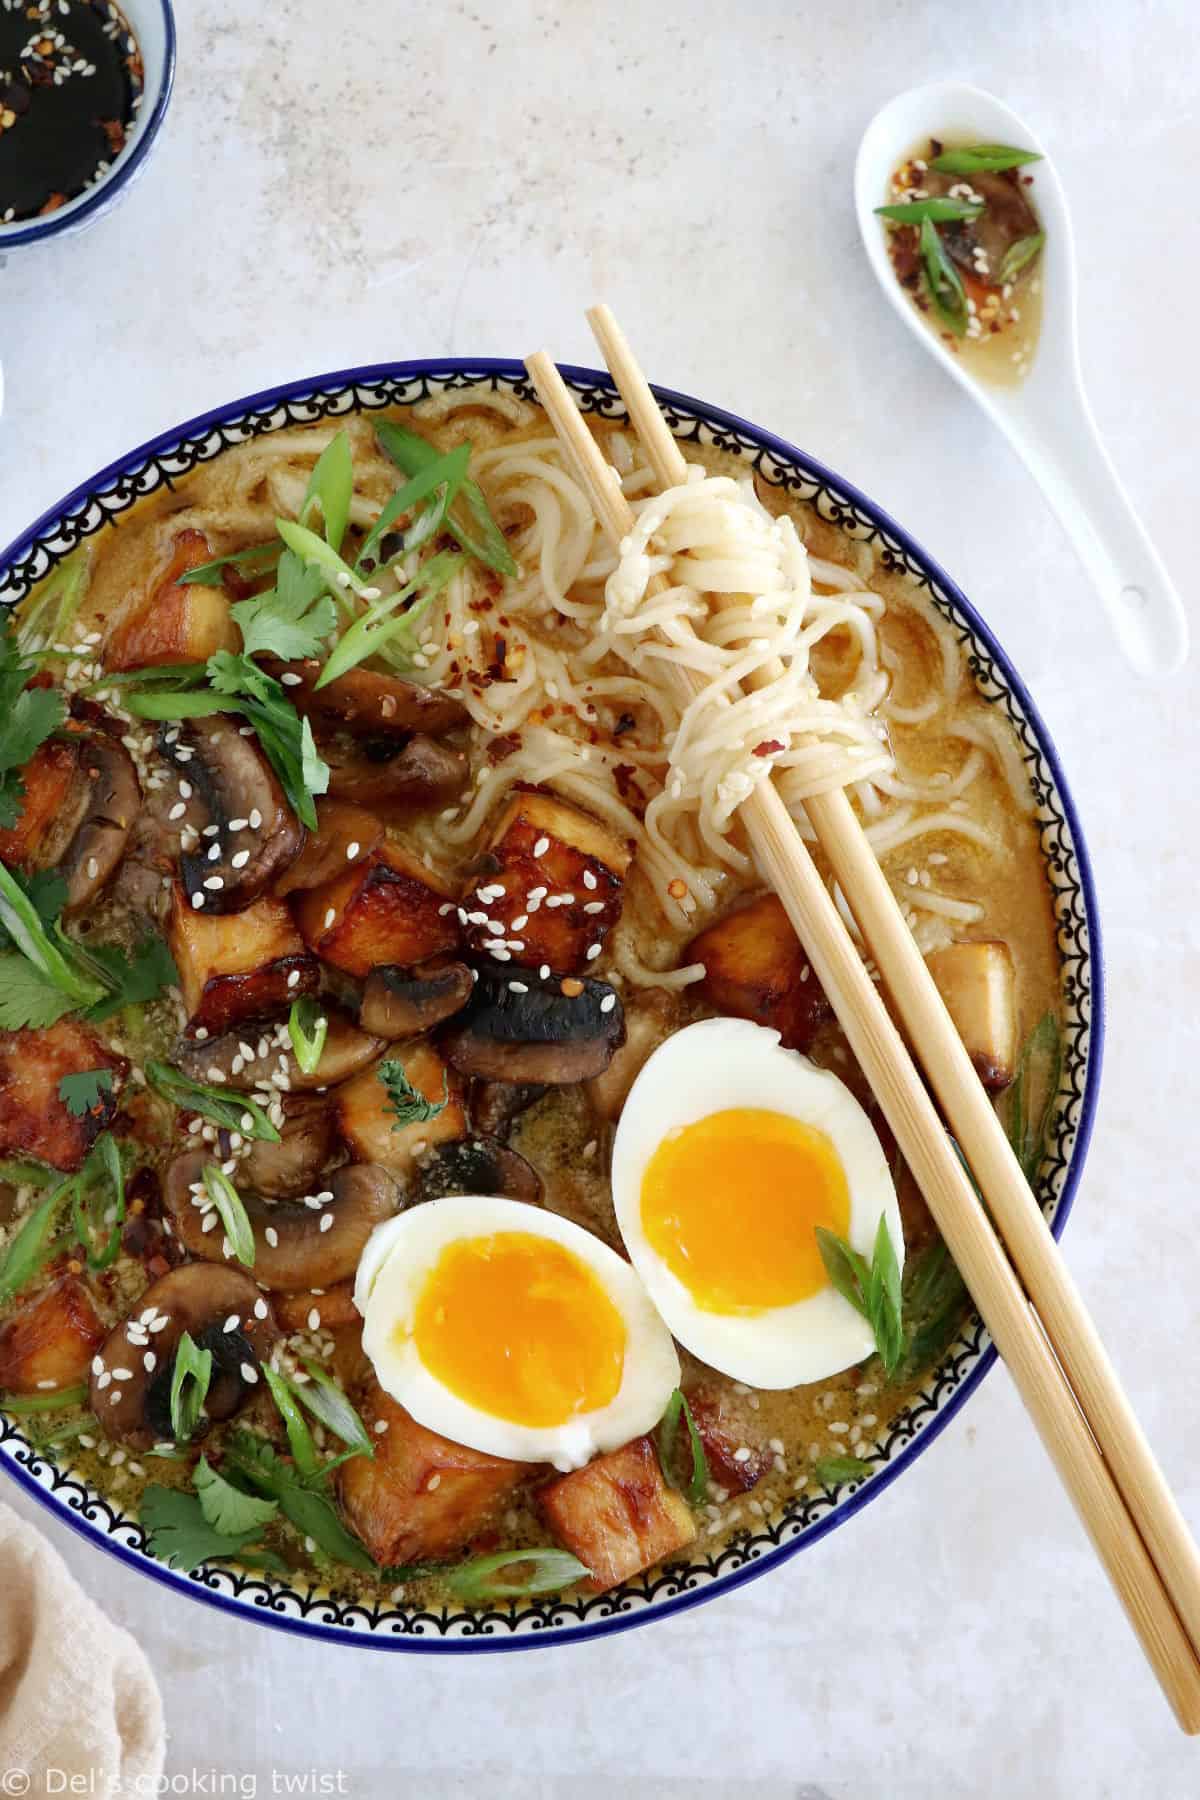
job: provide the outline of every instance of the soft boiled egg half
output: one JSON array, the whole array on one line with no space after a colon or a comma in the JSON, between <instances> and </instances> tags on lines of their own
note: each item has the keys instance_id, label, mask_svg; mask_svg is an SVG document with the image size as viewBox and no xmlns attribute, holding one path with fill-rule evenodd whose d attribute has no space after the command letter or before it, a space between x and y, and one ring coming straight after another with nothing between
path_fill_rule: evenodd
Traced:
<instances>
[{"instance_id":1,"label":"soft boiled egg half","mask_svg":"<svg viewBox=\"0 0 1200 1800\"><path fill-rule=\"evenodd\" d=\"M573 1469L649 1430L661 1419L680 1374L676 1348L635 1270L604 1243L567 1219L528 1204L498 1197L452 1196L423 1203L375 1228L360 1261L353 1298L364 1320L363 1344L381 1384L419 1423L457 1442L492 1455Z\"/></svg>"},{"instance_id":2,"label":"soft boiled egg half","mask_svg":"<svg viewBox=\"0 0 1200 1800\"><path fill-rule=\"evenodd\" d=\"M869 1324L829 1282L814 1230L820 1226L838 1234L869 1262L882 1214L901 1264L904 1243L894 1187L878 1137L861 1106L841 1080L780 1045L778 1033L750 1022L725 1018L696 1023L667 1039L642 1067L621 1115L613 1152L612 1185L617 1218L627 1249L656 1307L678 1340L709 1366L755 1387L777 1390L823 1379L861 1361L876 1348Z\"/></svg>"}]
</instances>

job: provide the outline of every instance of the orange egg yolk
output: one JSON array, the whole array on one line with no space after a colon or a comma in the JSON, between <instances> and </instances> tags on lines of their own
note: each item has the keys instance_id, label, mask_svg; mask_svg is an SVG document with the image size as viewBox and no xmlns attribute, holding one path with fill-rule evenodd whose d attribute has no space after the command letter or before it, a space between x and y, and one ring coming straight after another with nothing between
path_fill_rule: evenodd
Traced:
<instances>
[{"instance_id":1,"label":"orange egg yolk","mask_svg":"<svg viewBox=\"0 0 1200 1800\"><path fill-rule=\"evenodd\" d=\"M532 1233L505 1232L458 1240L445 1248L427 1278L416 1305L411 1334L423 1365L453 1394L484 1413L528 1427L553 1427L604 1407L614 1399L621 1387L626 1347L625 1321L594 1272L565 1246Z\"/></svg>"},{"instance_id":2,"label":"orange egg yolk","mask_svg":"<svg viewBox=\"0 0 1200 1800\"><path fill-rule=\"evenodd\" d=\"M831 1140L824 1133L787 1115L767 1110L740 1108L715 1113L673 1132L659 1146L645 1169L640 1197L643 1228L650 1245L704 1311L725 1314L753 1314L799 1302L829 1284L814 1232L818 1225L846 1237L851 1206L844 1171Z\"/></svg>"}]
</instances>

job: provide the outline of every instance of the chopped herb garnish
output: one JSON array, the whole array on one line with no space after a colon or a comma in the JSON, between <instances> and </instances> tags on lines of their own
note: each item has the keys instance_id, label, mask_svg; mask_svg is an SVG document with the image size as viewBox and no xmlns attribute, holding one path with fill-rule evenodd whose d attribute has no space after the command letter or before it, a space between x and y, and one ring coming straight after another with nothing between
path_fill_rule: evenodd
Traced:
<instances>
[{"instance_id":1,"label":"chopped herb garnish","mask_svg":"<svg viewBox=\"0 0 1200 1800\"><path fill-rule=\"evenodd\" d=\"M885 1371L890 1375L896 1369L904 1353L905 1343L902 1322L902 1289L900 1269L885 1215L881 1214L870 1264L844 1239L822 1227L817 1227L815 1233L822 1260L832 1285L870 1324Z\"/></svg>"},{"instance_id":2,"label":"chopped herb garnish","mask_svg":"<svg viewBox=\"0 0 1200 1800\"><path fill-rule=\"evenodd\" d=\"M125 1175L120 1149L111 1134L105 1131L97 1138L82 1168L70 1183L73 1221L77 1237L91 1269L100 1270L110 1266L119 1252L126 1213Z\"/></svg>"},{"instance_id":3,"label":"chopped herb garnish","mask_svg":"<svg viewBox=\"0 0 1200 1800\"><path fill-rule=\"evenodd\" d=\"M170 1414L173 1437L177 1443L185 1443L190 1440L199 1421L212 1378L213 1357L210 1349L199 1350L190 1333L185 1330L177 1345L170 1389Z\"/></svg>"},{"instance_id":4,"label":"chopped herb garnish","mask_svg":"<svg viewBox=\"0 0 1200 1800\"><path fill-rule=\"evenodd\" d=\"M208 1462L202 1454L193 1474L193 1481L205 1520L214 1529L228 1536L260 1532L263 1527L278 1515L278 1502L246 1493L223 1478Z\"/></svg>"},{"instance_id":5,"label":"chopped herb garnish","mask_svg":"<svg viewBox=\"0 0 1200 1800\"><path fill-rule=\"evenodd\" d=\"M407 664L417 652L416 626L440 591L462 565L462 556L443 550L430 558L404 587L369 603L366 611L344 630L327 661L315 686L322 688L367 658L388 649L393 657ZM402 611L398 610L406 602L412 602Z\"/></svg>"},{"instance_id":6,"label":"chopped herb garnish","mask_svg":"<svg viewBox=\"0 0 1200 1800\"><path fill-rule=\"evenodd\" d=\"M327 1011L312 996L304 996L293 1002L289 1015L288 1032L297 1063L304 1074L312 1075L319 1065L326 1041L328 1026Z\"/></svg>"},{"instance_id":7,"label":"chopped herb garnish","mask_svg":"<svg viewBox=\"0 0 1200 1800\"><path fill-rule=\"evenodd\" d=\"M1048 1011L1042 1017L1022 1048L1013 1082L1008 1094L1008 1136L1027 1181L1032 1184L1040 1168L1050 1121L1057 1098L1062 1066L1061 1036L1055 1015Z\"/></svg>"},{"instance_id":8,"label":"chopped herb garnish","mask_svg":"<svg viewBox=\"0 0 1200 1800\"><path fill-rule=\"evenodd\" d=\"M26 1286L57 1253L59 1248L55 1235L63 1208L69 1203L74 1182L62 1180L26 1217L0 1260L0 1305L5 1304Z\"/></svg>"},{"instance_id":9,"label":"chopped herb garnish","mask_svg":"<svg viewBox=\"0 0 1200 1800\"><path fill-rule=\"evenodd\" d=\"M504 576L517 576L518 569L503 533L495 522L482 491L472 479L466 478L462 481L461 502L451 509L446 521L447 528L465 552ZM441 453L422 436L393 421L380 421L375 428L377 438L386 453L406 475L415 476L440 459Z\"/></svg>"},{"instance_id":10,"label":"chopped herb garnish","mask_svg":"<svg viewBox=\"0 0 1200 1800\"><path fill-rule=\"evenodd\" d=\"M1039 231L1015 241L1010 245L1001 262L998 278L1002 285L1013 282L1017 275L1039 255L1045 243L1045 231Z\"/></svg>"},{"instance_id":11,"label":"chopped herb garnish","mask_svg":"<svg viewBox=\"0 0 1200 1800\"><path fill-rule=\"evenodd\" d=\"M903 1288L903 1310L909 1329L909 1341L901 1372L905 1376L919 1374L937 1360L956 1334L968 1302L967 1290L944 1242L939 1239L905 1268Z\"/></svg>"},{"instance_id":12,"label":"chopped herb garnish","mask_svg":"<svg viewBox=\"0 0 1200 1800\"><path fill-rule=\"evenodd\" d=\"M110 1068L99 1068L66 1075L60 1081L58 1087L59 1098L72 1116L80 1118L87 1116L92 1110L102 1108L106 1097L111 1096L113 1089L113 1074Z\"/></svg>"},{"instance_id":13,"label":"chopped herb garnish","mask_svg":"<svg viewBox=\"0 0 1200 1800\"><path fill-rule=\"evenodd\" d=\"M54 571L39 587L36 594L20 605L18 619L18 634L21 651L28 656L36 654L47 647L65 642L67 634L76 617L87 577L89 549L82 546L58 565Z\"/></svg>"},{"instance_id":14,"label":"chopped herb garnish","mask_svg":"<svg viewBox=\"0 0 1200 1800\"><path fill-rule=\"evenodd\" d=\"M346 1444L351 1455L363 1455L374 1458L374 1445L359 1414L340 1385L317 1363L305 1358L304 1367L310 1378L308 1383L294 1385L292 1392L323 1426L330 1430ZM327 1473L330 1465L326 1464L323 1473Z\"/></svg>"},{"instance_id":15,"label":"chopped herb garnish","mask_svg":"<svg viewBox=\"0 0 1200 1800\"><path fill-rule=\"evenodd\" d=\"M0 828L12 829L22 814L26 789L19 773L44 740L62 725L65 715L65 704L62 692L54 688L28 688L26 684L36 665L23 655L7 609L0 611Z\"/></svg>"},{"instance_id":16,"label":"chopped herb garnish","mask_svg":"<svg viewBox=\"0 0 1200 1800\"><path fill-rule=\"evenodd\" d=\"M968 176L975 173L1000 172L1041 160L1041 153L1003 145L981 144L969 147L942 151L930 160L929 167L942 173Z\"/></svg>"},{"instance_id":17,"label":"chopped herb garnish","mask_svg":"<svg viewBox=\"0 0 1200 1800\"><path fill-rule=\"evenodd\" d=\"M927 291L935 311L956 336L965 334L968 315L965 292L959 272L945 250L940 236L932 222L927 219L920 226L919 247Z\"/></svg>"},{"instance_id":18,"label":"chopped herb garnish","mask_svg":"<svg viewBox=\"0 0 1200 1800\"><path fill-rule=\"evenodd\" d=\"M832 1487L844 1481L859 1480L871 1473L871 1465L863 1459L848 1455L844 1456L832 1456L820 1459L813 1465L813 1475L823 1486Z\"/></svg>"},{"instance_id":19,"label":"chopped herb garnish","mask_svg":"<svg viewBox=\"0 0 1200 1800\"><path fill-rule=\"evenodd\" d=\"M82 1404L88 1397L88 1388L84 1383L49 1392L33 1395L0 1395L0 1410L15 1416L34 1415Z\"/></svg>"},{"instance_id":20,"label":"chopped herb garnish","mask_svg":"<svg viewBox=\"0 0 1200 1800\"><path fill-rule=\"evenodd\" d=\"M201 1116L226 1129L262 1141L276 1143L280 1141L280 1134L258 1102L248 1095L197 1082L170 1065L151 1058L144 1064L148 1086L173 1105Z\"/></svg>"},{"instance_id":21,"label":"chopped herb garnish","mask_svg":"<svg viewBox=\"0 0 1200 1800\"><path fill-rule=\"evenodd\" d=\"M319 514L326 540L335 551L340 549L349 519L353 492L353 464L348 434L344 428L335 434L316 462L298 516L300 524L309 528L314 516Z\"/></svg>"},{"instance_id":22,"label":"chopped herb garnish","mask_svg":"<svg viewBox=\"0 0 1200 1800\"><path fill-rule=\"evenodd\" d=\"M205 1516L200 1496L152 1483L145 1491L140 1508L140 1520L146 1535L148 1552L183 1572L188 1573L205 1562L237 1560L250 1565L286 1572L281 1559L266 1551L248 1557L244 1552L262 1534L259 1526L232 1534L215 1529Z\"/></svg>"},{"instance_id":23,"label":"chopped herb garnish","mask_svg":"<svg viewBox=\"0 0 1200 1800\"><path fill-rule=\"evenodd\" d=\"M707 1499L709 1479L707 1460L703 1444L687 1401L681 1390L675 1389L672 1394L657 1431L657 1442L660 1460L666 1480L673 1487L680 1487L675 1471L677 1444L681 1420L686 1425L690 1456L690 1474L684 1490L689 1503L695 1506L703 1505Z\"/></svg>"},{"instance_id":24,"label":"chopped herb garnish","mask_svg":"<svg viewBox=\"0 0 1200 1800\"><path fill-rule=\"evenodd\" d=\"M149 934L129 953L112 946L88 946L87 956L111 987L109 995L88 1010L87 1018L97 1023L128 1007L145 1005L159 998L168 989L179 984L179 974L165 940Z\"/></svg>"},{"instance_id":25,"label":"chopped herb garnish","mask_svg":"<svg viewBox=\"0 0 1200 1800\"><path fill-rule=\"evenodd\" d=\"M65 899L65 889L26 884L0 862L0 925L15 950L0 954L0 1029L44 1028L73 1011L83 1010L97 1023L124 1006L155 998L162 988L178 981L177 971L165 945L157 938L146 938L131 957L114 946L83 946L67 936L58 918L48 911L55 901Z\"/></svg>"},{"instance_id":26,"label":"chopped herb garnish","mask_svg":"<svg viewBox=\"0 0 1200 1800\"><path fill-rule=\"evenodd\" d=\"M60 1172L51 1170L40 1164L11 1159L0 1159L0 1181L18 1186L27 1185L37 1188L46 1188L61 1180Z\"/></svg>"},{"instance_id":27,"label":"chopped herb garnish","mask_svg":"<svg viewBox=\"0 0 1200 1800\"><path fill-rule=\"evenodd\" d=\"M254 1268L256 1249L253 1230L243 1202L232 1181L218 1164L208 1163L202 1171L202 1181L206 1194L212 1201L223 1226L230 1250L236 1259L246 1267Z\"/></svg>"},{"instance_id":28,"label":"chopped herb garnish","mask_svg":"<svg viewBox=\"0 0 1200 1800\"><path fill-rule=\"evenodd\" d=\"M984 210L984 202L968 202L958 199L931 197L926 199L894 203L874 208L876 214L898 223L919 224L926 220L936 222L967 221L978 217Z\"/></svg>"},{"instance_id":29,"label":"chopped herb garnish","mask_svg":"<svg viewBox=\"0 0 1200 1800\"><path fill-rule=\"evenodd\" d=\"M224 555L186 571L176 578L179 585L193 584L215 587L222 585L223 570L228 566L240 567L245 565L251 577L266 572L280 556L281 548L280 543L274 542L268 544L252 546Z\"/></svg>"},{"instance_id":30,"label":"chopped herb garnish","mask_svg":"<svg viewBox=\"0 0 1200 1800\"><path fill-rule=\"evenodd\" d=\"M443 1069L443 1092L440 1100L431 1101L411 1083L401 1062L395 1058L380 1062L376 1072L378 1078L384 1085L388 1095L388 1110L394 1117L393 1130L401 1129L411 1124L427 1122L439 1116L449 1102L448 1077Z\"/></svg>"},{"instance_id":31,"label":"chopped herb garnish","mask_svg":"<svg viewBox=\"0 0 1200 1800\"><path fill-rule=\"evenodd\" d=\"M406 553L418 548L440 530L465 478L471 446L463 444L444 456L438 455L389 499L361 546L356 572L361 574L376 561L376 550L400 516L413 511L424 501L430 502L420 510L402 535L401 550Z\"/></svg>"},{"instance_id":32,"label":"chopped herb garnish","mask_svg":"<svg viewBox=\"0 0 1200 1800\"><path fill-rule=\"evenodd\" d=\"M591 1571L570 1552L550 1547L533 1547L499 1552L474 1558L448 1571L443 1579L457 1598L467 1603L477 1603L507 1598L518 1598L559 1591L589 1576Z\"/></svg>"},{"instance_id":33,"label":"chopped herb garnish","mask_svg":"<svg viewBox=\"0 0 1200 1800\"><path fill-rule=\"evenodd\" d=\"M324 654L324 641L336 627L336 612L320 572L306 568L298 556L286 549L280 557L274 588L232 606L230 613L242 632L245 657L266 654L290 661Z\"/></svg>"},{"instance_id":34,"label":"chopped herb garnish","mask_svg":"<svg viewBox=\"0 0 1200 1800\"><path fill-rule=\"evenodd\" d=\"M330 1502L320 1493L296 1479L268 1442L243 1429L233 1435L228 1450L229 1462L251 1485L277 1500L284 1515L302 1534L313 1539L317 1546L340 1563L367 1572L375 1572L376 1566L360 1542L344 1527Z\"/></svg>"},{"instance_id":35,"label":"chopped herb garnish","mask_svg":"<svg viewBox=\"0 0 1200 1800\"><path fill-rule=\"evenodd\" d=\"M262 1367L263 1376L284 1422L292 1457L302 1479L308 1481L321 1476L322 1467L309 1426L298 1403L297 1390L283 1373L264 1363Z\"/></svg>"}]
</instances>

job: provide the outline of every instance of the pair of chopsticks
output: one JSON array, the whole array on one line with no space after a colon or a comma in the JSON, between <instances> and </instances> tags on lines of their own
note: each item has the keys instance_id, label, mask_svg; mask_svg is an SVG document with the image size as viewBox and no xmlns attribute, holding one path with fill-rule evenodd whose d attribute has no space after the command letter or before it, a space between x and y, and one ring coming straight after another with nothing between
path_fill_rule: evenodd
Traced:
<instances>
[{"instance_id":1,"label":"pair of chopsticks","mask_svg":"<svg viewBox=\"0 0 1200 1800\"><path fill-rule=\"evenodd\" d=\"M806 800L805 810L986 1204L982 1205L919 1071L778 792L764 782L744 802L740 813L761 873L779 896L945 1242L1042 1438L1184 1732L1200 1733L1200 1555L1017 1161L843 789ZM529 377L606 534L618 545L635 523L631 509L551 358L541 351L527 360ZM606 307L594 307L588 318L660 489L686 480L685 460L616 321ZM684 705L704 686L702 675L670 662L663 667Z\"/></svg>"}]
</instances>

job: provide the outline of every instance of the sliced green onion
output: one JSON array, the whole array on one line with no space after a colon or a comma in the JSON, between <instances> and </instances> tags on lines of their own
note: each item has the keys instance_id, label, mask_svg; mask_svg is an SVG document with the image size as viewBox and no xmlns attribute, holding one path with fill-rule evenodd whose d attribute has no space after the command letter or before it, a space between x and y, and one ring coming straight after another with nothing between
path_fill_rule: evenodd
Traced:
<instances>
[{"instance_id":1,"label":"sliced green onion","mask_svg":"<svg viewBox=\"0 0 1200 1800\"><path fill-rule=\"evenodd\" d=\"M360 596L363 585L361 579L330 544L306 527L292 521L277 518L276 526L285 543L307 564L315 565L325 574L334 595L344 600L347 593L352 591Z\"/></svg>"},{"instance_id":2,"label":"sliced green onion","mask_svg":"<svg viewBox=\"0 0 1200 1800\"><path fill-rule=\"evenodd\" d=\"M462 483L461 503L449 513L446 526L465 552L503 576L516 577L517 565L477 483L467 477ZM385 451L405 474L414 476L440 457L440 452L423 437L392 421L380 421L375 428L377 437ZM472 523L466 520L464 513L470 513Z\"/></svg>"},{"instance_id":3,"label":"sliced green onion","mask_svg":"<svg viewBox=\"0 0 1200 1800\"><path fill-rule=\"evenodd\" d=\"M244 1093L232 1092L197 1082L169 1064L150 1058L144 1065L148 1085L163 1098L180 1109L191 1111L229 1130L260 1141L279 1143L280 1134L258 1102Z\"/></svg>"},{"instance_id":4,"label":"sliced green onion","mask_svg":"<svg viewBox=\"0 0 1200 1800\"><path fill-rule=\"evenodd\" d=\"M444 456L437 456L388 500L360 548L357 567L360 572L396 519L433 494L438 494L437 500L414 520L404 536L404 550L416 548L439 528L465 480L471 446L464 444Z\"/></svg>"},{"instance_id":5,"label":"sliced green onion","mask_svg":"<svg viewBox=\"0 0 1200 1800\"><path fill-rule=\"evenodd\" d=\"M300 525L309 527L313 513L319 510L326 541L335 552L340 550L349 519L353 490L353 463L348 435L344 428L336 433L315 464L298 516Z\"/></svg>"},{"instance_id":6,"label":"sliced green onion","mask_svg":"<svg viewBox=\"0 0 1200 1800\"><path fill-rule=\"evenodd\" d=\"M1041 153L1003 145L982 144L974 146L943 151L930 160L929 167L945 174L967 175L989 172L1000 172L1041 160Z\"/></svg>"},{"instance_id":7,"label":"sliced green onion","mask_svg":"<svg viewBox=\"0 0 1200 1800\"><path fill-rule=\"evenodd\" d=\"M65 995L81 1006L92 1005L104 997L106 989L82 971L78 956L73 953L68 941L58 933L58 943L51 937L29 895L4 864L0 862L0 921L24 956L42 975Z\"/></svg>"},{"instance_id":8,"label":"sliced green onion","mask_svg":"<svg viewBox=\"0 0 1200 1800\"><path fill-rule=\"evenodd\" d=\"M1040 1019L1022 1049L1008 1099L1008 1131L1011 1144L1028 1183L1036 1178L1042 1160L1049 1123L1057 1097L1062 1065L1061 1035L1055 1013L1048 1011ZM1035 1120L1031 1110L1031 1086L1040 1072L1043 1102Z\"/></svg>"},{"instance_id":9,"label":"sliced green onion","mask_svg":"<svg viewBox=\"0 0 1200 1800\"><path fill-rule=\"evenodd\" d=\"M460 555L444 551L429 559L404 588L373 603L341 636L315 685L320 689L368 657L377 654L397 635L408 636L436 596L463 563ZM414 602L405 612L397 612L397 608L416 595Z\"/></svg>"},{"instance_id":10,"label":"sliced green onion","mask_svg":"<svg viewBox=\"0 0 1200 1800\"><path fill-rule=\"evenodd\" d=\"M82 546L61 563L41 585L40 590L18 609L18 641L24 654L32 654L31 645L40 636L44 647L64 641L66 632L75 620L82 598L88 570L87 549Z\"/></svg>"},{"instance_id":11,"label":"sliced green onion","mask_svg":"<svg viewBox=\"0 0 1200 1800\"><path fill-rule=\"evenodd\" d=\"M125 1178L119 1148L110 1133L104 1132L97 1140L83 1167L73 1183L72 1210L76 1233L90 1268L97 1271L110 1267L119 1252L126 1213ZM113 1222L99 1250L95 1248L96 1234L109 1226L109 1213Z\"/></svg>"},{"instance_id":12,"label":"sliced green onion","mask_svg":"<svg viewBox=\"0 0 1200 1800\"><path fill-rule=\"evenodd\" d=\"M17 1186L26 1185L38 1188L45 1188L60 1180L60 1174L39 1164L9 1159L0 1159L0 1182L6 1182Z\"/></svg>"},{"instance_id":13,"label":"sliced green onion","mask_svg":"<svg viewBox=\"0 0 1200 1800\"><path fill-rule=\"evenodd\" d=\"M253 546L221 556L185 572L177 579L179 585L201 585L215 587L221 585L222 572L227 565L253 564L250 572L254 575L265 573L277 559L282 549L278 541L266 544Z\"/></svg>"},{"instance_id":14,"label":"sliced green onion","mask_svg":"<svg viewBox=\"0 0 1200 1800\"><path fill-rule=\"evenodd\" d=\"M1002 285L1012 282L1020 272L1038 256L1045 244L1045 231L1038 231L1014 242L1005 253L1000 266L998 278Z\"/></svg>"},{"instance_id":15,"label":"sliced green onion","mask_svg":"<svg viewBox=\"0 0 1200 1800\"><path fill-rule=\"evenodd\" d=\"M99 1420L90 1412L77 1419L65 1421L49 1430L37 1433L35 1441L39 1449L46 1450L92 1432L100 1433Z\"/></svg>"},{"instance_id":16,"label":"sliced green onion","mask_svg":"<svg viewBox=\"0 0 1200 1800\"><path fill-rule=\"evenodd\" d=\"M327 1009L323 1009L313 997L305 996L293 1002L289 1015L288 1032L297 1063L305 1075L313 1074L319 1065L327 1037L328 1023Z\"/></svg>"},{"instance_id":17,"label":"sliced green onion","mask_svg":"<svg viewBox=\"0 0 1200 1800\"><path fill-rule=\"evenodd\" d=\"M53 1258L61 1247L54 1238L61 1211L72 1195L76 1182L72 1179L63 1181L28 1214L0 1261L0 1305L5 1304L28 1284Z\"/></svg>"},{"instance_id":18,"label":"sliced green onion","mask_svg":"<svg viewBox=\"0 0 1200 1800\"><path fill-rule=\"evenodd\" d=\"M217 1164L204 1165L202 1180L206 1193L212 1201L224 1228L230 1249L238 1261L248 1268L254 1268L256 1249L253 1230L243 1202L231 1180Z\"/></svg>"},{"instance_id":19,"label":"sliced green onion","mask_svg":"<svg viewBox=\"0 0 1200 1800\"><path fill-rule=\"evenodd\" d=\"M831 1487L845 1481L861 1479L871 1473L871 1465L862 1459L851 1456L831 1456L817 1460L813 1467L813 1475L824 1486Z\"/></svg>"},{"instance_id":20,"label":"sliced green onion","mask_svg":"<svg viewBox=\"0 0 1200 1800\"><path fill-rule=\"evenodd\" d=\"M537 1547L493 1553L472 1559L445 1574L446 1584L458 1599L468 1603L477 1603L506 1598L517 1598L558 1591L590 1576L590 1570L572 1554L557 1548ZM524 1567L528 1571L515 1579L503 1579L504 1572Z\"/></svg>"},{"instance_id":21,"label":"sliced green onion","mask_svg":"<svg viewBox=\"0 0 1200 1800\"><path fill-rule=\"evenodd\" d=\"M679 1488L675 1473L676 1444L681 1421L686 1424L689 1441L691 1472L685 1491L686 1497L693 1506L703 1505L707 1499L709 1475L704 1446L687 1401L681 1390L677 1389L672 1393L657 1432L660 1462L669 1485Z\"/></svg>"},{"instance_id":22,"label":"sliced green onion","mask_svg":"<svg viewBox=\"0 0 1200 1800\"><path fill-rule=\"evenodd\" d=\"M342 1388L319 1364L305 1358L304 1367L310 1378L308 1384L294 1384L293 1391L296 1397L322 1425L333 1431L354 1454L374 1457L374 1445L360 1416Z\"/></svg>"},{"instance_id":23,"label":"sliced green onion","mask_svg":"<svg viewBox=\"0 0 1200 1800\"><path fill-rule=\"evenodd\" d=\"M938 232L930 220L925 220L920 227L919 248L929 296L937 313L956 335L964 335L968 316L964 286L958 272L945 250Z\"/></svg>"},{"instance_id":24,"label":"sliced green onion","mask_svg":"<svg viewBox=\"0 0 1200 1800\"><path fill-rule=\"evenodd\" d=\"M185 1330L178 1342L170 1387L170 1415L173 1435L177 1443L185 1443L190 1439L198 1423L212 1378L213 1355L210 1349L199 1350L189 1332Z\"/></svg>"},{"instance_id":25,"label":"sliced green onion","mask_svg":"<svg viewBox=\"0 0 1200 1800\"><path fill-rule=\"evenodd\" d=\"M206 689L193 692L136 692L126 695L123 704L130 713L139 718L160 721L212 716L224 712L236 713L239 709L235 698Z\"/></svg>"},{"instance_id":26,"label":"sliced green onion","mask_svg":"<svg viewBox=\"0 0 1200 1800\"><path fill-rule=\"evenodd\" d=\"M263 1363L262 1373L285 1425L291 1453L301 1479L308 1480L320 1474L322 1467L312 1436L296 1397L297 1391L282 1373Z\"/></svg>"},{"instance_id":27,"label":"sliced green onion","mask_svg":"<svg viewBox=\"0 0 1200 1800\"><path fill-rule=\"evenodd\" d=\"M874 208L877 215L899 223L918 224L927 219L936 222L965 221L978 217L984 210L984 202L966 202L958 199L932 197L915 201L895 203Z\"/></svg>"},{"instance_id":28,"label":"sliced green onion","mask_svg":"<svg viewBox=\"0 0 1200 1800\"><path fill-rule=\"evenodd\" d=\"M86 1384L78 1384L52 1392L46 1392L35 1395L0 1395L0 1410L15 1416L33 1415L78 1405L87 1399L89 1390Z\"/></svg>"}]
</instances>

